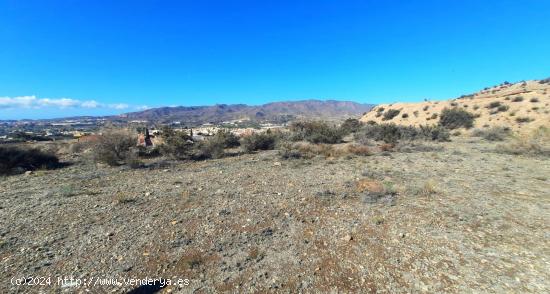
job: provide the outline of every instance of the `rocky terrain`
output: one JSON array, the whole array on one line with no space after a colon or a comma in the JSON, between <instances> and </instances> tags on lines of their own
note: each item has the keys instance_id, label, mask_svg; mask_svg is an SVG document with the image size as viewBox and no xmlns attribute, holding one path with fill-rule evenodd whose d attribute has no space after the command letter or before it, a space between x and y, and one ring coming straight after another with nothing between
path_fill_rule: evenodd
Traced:
<instances>
[{"instance_id":1,"label":"rocky terrain","mask_svg":"<svg viewBox=\"0 0 550 294\"><path fill-rule=\"evenodd\" d=\"M530 131L543 125L547 125L550 120L550 79L521 82L512 84L506 83L496 86L487 88L471 95L465 95L456 99L440 101L428 101L417 103L406 103L380 104L362 117L362 122L373 121L380 123L391 122L402 125L433 125L438 123L441 112L444 108L461 108L476 115L474 128L487 128L497 126L506 126L517 132L523 132ZM394 111L394 115L388 115L388 111Z\"/></svg>"},{"instance_id":2,"label":"rocky terrain","mask_svg":"<svg viewBox=\"0 0 550 294\"><path fill-rule=\"evenodd\" d=\"M123 293L132 290L166 293L257 292L287 292L472 293L544 293L550 291L549 229L550 181L550 158L496 153L496 144L477 138L455 138L453 142L412 144L396 152L377 152L372 155L283 160L275 150L204 161L154 161L147 168L109 167L95 164L75 155L67 155L63 160L74 164L58 170L39 171L0 179L0 293L45 293L58 292ZM134 278L188 279L188 284L157 289L124 285L116 286L78 285L74 283L56 284L59 276L85 279ZM13 285L11 281L19 277L53 277L52 286Z\"/></svg>"}]
</instances>

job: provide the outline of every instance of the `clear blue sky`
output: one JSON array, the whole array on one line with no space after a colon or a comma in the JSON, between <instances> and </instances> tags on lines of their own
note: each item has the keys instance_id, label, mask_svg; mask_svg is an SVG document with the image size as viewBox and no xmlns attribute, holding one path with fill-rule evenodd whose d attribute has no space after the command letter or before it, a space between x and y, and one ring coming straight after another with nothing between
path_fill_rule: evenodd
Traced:
<instances>
[{"instance_id":1,"label":"clear blue sky","mask_svg":"<svg viewBox=\"0 0 550 294\"><path fill-rule=\"evenodd\" d=\"M550 77L550 0L518 0L339 1L68 1L0 0L0 119L37 118L72 115L121 113L146 106L199 105L222 103L258 104L276 100L333 99L373 103L451 98L502 82Z\"/></svg>"}]
</instances>

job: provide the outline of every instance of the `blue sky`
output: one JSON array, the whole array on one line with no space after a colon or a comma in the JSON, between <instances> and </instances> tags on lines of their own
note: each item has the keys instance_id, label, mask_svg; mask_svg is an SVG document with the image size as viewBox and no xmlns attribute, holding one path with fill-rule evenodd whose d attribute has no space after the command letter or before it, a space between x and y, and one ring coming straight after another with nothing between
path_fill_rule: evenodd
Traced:
<instances>
[{"instance_id":1,"label":"blue sky","mask_svg":"<svg viewBox=\"0 0 550 294\"><path fill-rule=\"evenodd\" d=\"M333 99L372 103L452 98L503 82L550 77L550 0L512 0L349 1L75 1L0 0L0 119L40 118L90 114L94 115L126 112L145 107L226 103L259 104L277 100Z\"/></svg>"}]
</instances>

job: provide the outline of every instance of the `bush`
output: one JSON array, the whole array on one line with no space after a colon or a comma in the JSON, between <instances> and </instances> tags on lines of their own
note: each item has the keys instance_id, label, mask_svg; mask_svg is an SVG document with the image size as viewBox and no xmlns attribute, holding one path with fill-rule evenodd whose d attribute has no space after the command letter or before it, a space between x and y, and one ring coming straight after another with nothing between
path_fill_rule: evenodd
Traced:
<instances>
[{"instance_id":1,"label":"bush","mask_svg":"<svg viewBox=\"0 0 550 294\"><path fill-rule=\"evenodd\" d=\"M526 123L532 121L532 119L528 117L517 117L516 120L516 122L521 123Z\"/></svg>"},{"instance_id":2,"label":"bush","mask_svg":"<svg viewBox=\"0 0 550 294\"><path fill-rule=\"evenodd\" d=\"M439 126L424 126L416 127L410 126L406 127L393 124L378 124L380 125L365 126L362 131L357 133L355 137L359 142L366 141L369 139L377 141L383 141L387 143L396 143L403 140L409 141L416 140L447 141L449 141L450 135L447 130Z\"/></svg>"},{"instance_id":3,"label":"bush","mask_svg":"<svg viewBox=\"0 0 550 294\"><path fill-rule=\"evenodd\" d=\"M454 129L462 127L469 128L473 127L473 123L475 118L473 114L462 109L454 108L450 109L446 108L441 112L439 124L444 127L450 129Z\"/></svg>"},{"instance_id":4,"label":"bush","mask_svg":"<svg viewBox=\"0 0 550 294\"><path fill-rule=\"evenodd\" d=\"M476 130L473 131L472 136L477 137L481 137L489 141L502 141L506 139L510 134L510 129L505 127L493 127L493 128L481 130L480 129Z\"/></svg>"},{"instance_id":5,"label":"bush","mask_svg":"<svg viewBox=\"0 0 550 294\"><path fill-rule=\"evenodd\" d=\"M495 108L501 106L501 102L497 101L494 101L492 102L485 107L488 108L490 108L488 109Z\"/></svg>"},{"instance_id":6,"label":"bush","mask_svg":"<svg viewBox=\"0 0 550 294\"><path fill-rule=\"evenodd\" d=\"M513 102L520 102L524 100L525 99L521 96L517 96L513 98L512 101Z\"/></svg>"},{"instance_id":7,"label":"bush","mask_svg":"<svg viewBox=\"0 0 550 294\"><path fill-rule=\"evenodd\" d=\"M497 110L499 112L504 112L508 110L509 108L510 107L506 105L502 105L498 107Z\"/></svg>"},{"instance_id":8,"label":"bush","mask_svg":"<svg viewBox=\"0 0 550 294\"><path fill-rule=\"evenodd\" d=\"M256 133L243 137L241 143L245 151L250 152L260 150L270 150L274 149L276 144L277 137L269 131L264 133Z\"/></svg>"},{"instance_id":9,"label":"bush","mask_svg":"<svg viewBox=\"0 0 550 294\"><path fill-rule=\"evenodd\" d=\"M111 129L103 132L99 137L93 148L95 160L113 166L124 164L126 159L129 159L131 148L136 146L136 136L126 130L120 129Z\"/></svg>"},{"instance_id":10,"label":"bush","mask_svg":"<svg viewBox=\"0 0 550 294\"><path fill-rule=\"evenodd\" d=\"M191 136L184 132L178 132L168 127L162 128L162 134L163 144L159 146L160 154L178 159L190 159L193 154L193 145L194 143Z\"/></svg>"},{"instance_id":11,"label":"bush","mask_svg":"<svg viewBox=\"0 0 550 294\"><path fill-rule=\"evenodd\" d=\"M404 118L408 118L409 115L407 113L403 113L401 117Z\"/></svg>"},{"instance_id":12,"label":"bush","mask_svg":"<svg viewBox=\"0 0 550 294\"><path fill-rule=\"evenodd\" d=\"M345 134L348 134L357 132L363 125L363 123L358 120L359 119L349 118L344 121L340 127L341 131Z\"/></svg>"},{"instance_id":13,"label":"bush","mask_svg":"<svg viewBox=\"0 0 550 294\"><path fill-rule=\"evenodd\" d=\"M210 140L214 140L218 141L218 144L222 144L224 148L232 148L240 146L240 142L238 137L229 131L227 130L221 130L213 136Z\"/></svg>"},{"instance_id":14,"label":"bush","mask_svg":"<svg viewBox=\"0 0 550 294\"><path fill-rule=\"evenodd\" d=\"M41 168L55 168L59 166L59 159L55 155L44 152L37 149L27 149L12 147L0 146L0 175L5 175L21 173L30 170L35 170Z\"/></svg>"},{"instance_id":15,"label":"bush","mask_svg":"<svg viewBox=\"0 0 550 294\"><path fill-rule=\"evenodd\" d=\"M394 109L389 109L388 111L384 113L383 118L383 120L390 120L392 119L400 113L400 110Z\"/></svg>"},{"instance_id":16,"label":"bush","mask_svg":"<svg viewBox=\"0 0 550 294\"><path fill-rule=\"evenodd\" d=\"M533 98L532 99L531 97L530 102L534 103L539 102L539 99L535 97Z\"/></svg>"},{"instance_id":17,"label":"bush","mask_svg":"<svg viewBox=\"0 0 550 294\"><path fill-rule=\"evenodd\" d=\"M189 158L195 160L215 159L224 157L224 148L226 144L222 137L218 137L214 136L214 137L208 139L204 141L194 143L190 152Z\"/></svg>"},{"instance_id":18,"label":"bush","mask_svg":"<svg viewBox=\"0 0 550 294\"><path fill-rule=\"evenodd\" d=\"M304 140L313 143L322 143L333 144L341 142L344 132L342 128L338 128L321 121L304 121L291 124L290 128L291 134L290 138L295 141Z\"/></svg>"}]
</instances>

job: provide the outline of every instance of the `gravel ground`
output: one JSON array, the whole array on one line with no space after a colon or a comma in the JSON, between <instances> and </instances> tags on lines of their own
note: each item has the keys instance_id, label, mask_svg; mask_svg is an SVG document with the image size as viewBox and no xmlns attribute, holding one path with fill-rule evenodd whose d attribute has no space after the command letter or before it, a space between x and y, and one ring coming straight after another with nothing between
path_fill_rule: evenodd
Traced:
<instances>
[{"instance_id":1,"label":"gravel ground","mask_svg":"<svg viewBox=\"0 0 550 294\"><path fill-rule=\"evenodd\" d=\"M550 291L549 237L550 159L493 153L494 144L472 139L455 139L455 142L436 144L441 148L424 151L381 153L366 157L316 158L308 160L281 160L276 150L199 162L166 162L153 168L136 169L103 167L81 160L66 168L2 178L0 190L0 293L105 292L125 293L130 290L150 290L156 287L79 285L83 280L143 278L186 279L184 285L163 287L159 293L260 292L371 292L390 293L433 292L546 293ZM12 278L51 277L51 285L12 285ZM58 277L74 278L73 282L59 283Z\"/></svg>"}]
</instances>

